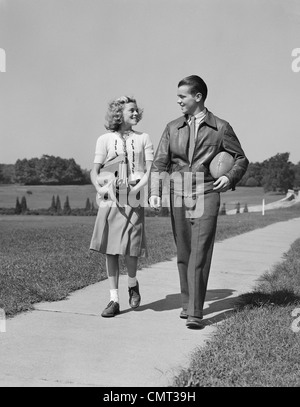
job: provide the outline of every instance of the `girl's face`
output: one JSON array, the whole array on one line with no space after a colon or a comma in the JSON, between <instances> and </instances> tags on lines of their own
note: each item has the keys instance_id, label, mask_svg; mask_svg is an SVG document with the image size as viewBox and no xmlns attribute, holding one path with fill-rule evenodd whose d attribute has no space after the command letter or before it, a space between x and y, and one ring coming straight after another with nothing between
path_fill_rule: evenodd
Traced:
<instances>
[{"instance_id":1,"label":"girl's face","mask_svg":"<svg viewBox=\"0 0 300 407\"><path fill-rule=\"evenodd\" d=\"M130 128L138 123L138 117L139 115L137 105L134 103L130 102L130 103L125 104L123 111L123 124L124 128Z\"/></svg>"}]
</instances>

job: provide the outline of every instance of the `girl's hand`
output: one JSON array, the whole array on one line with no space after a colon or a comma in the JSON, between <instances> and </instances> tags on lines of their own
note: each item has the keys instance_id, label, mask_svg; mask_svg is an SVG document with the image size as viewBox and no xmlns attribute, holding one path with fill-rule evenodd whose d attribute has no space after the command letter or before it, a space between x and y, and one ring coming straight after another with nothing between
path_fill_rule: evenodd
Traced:
<instances>
[{"instance_id":1,"label":"girl's hand","mask_svg":"<svg viewBox=\"0 0 300 407\"><path fill-rule=\"evenodd\" d=\"M115 198L115 194L116 190L115 181L113 180L105 184L104 186L97 188L97 191L99 198L103 198L106 194L109 194L110 198L114 200Z\"/></svg>"},{"instance_id":2,"label":"girl's hand","mask_svg":"<svg viewBox=\"0 0 300 407\"><path fill-rule=\"evenodd\" d=\"M139 188L140 180L137 184L133 185L129 185L130 193L136 194L137 193L140 191L140 186Z\"/></svg>"}]
</instances>

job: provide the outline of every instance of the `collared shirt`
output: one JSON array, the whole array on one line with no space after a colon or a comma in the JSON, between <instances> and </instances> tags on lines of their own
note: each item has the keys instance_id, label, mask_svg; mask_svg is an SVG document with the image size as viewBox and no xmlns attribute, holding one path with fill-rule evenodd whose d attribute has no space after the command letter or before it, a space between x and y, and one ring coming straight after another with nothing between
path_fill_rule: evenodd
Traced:
<instances>
[{"instance_id":1,"label":"collared shirt","mask_svg":"<svg viewBox=\"0 0 300 407\"><path fill-rule=\"evenodd\" d=\"M207 109L205 107L204 110L200 112L194 116L195 118L195 138L196 138L198 130L200 125L204 120L207 113ZM188 122L190 126L190 117L188 121Z\"/></svg>"}]
</instances>

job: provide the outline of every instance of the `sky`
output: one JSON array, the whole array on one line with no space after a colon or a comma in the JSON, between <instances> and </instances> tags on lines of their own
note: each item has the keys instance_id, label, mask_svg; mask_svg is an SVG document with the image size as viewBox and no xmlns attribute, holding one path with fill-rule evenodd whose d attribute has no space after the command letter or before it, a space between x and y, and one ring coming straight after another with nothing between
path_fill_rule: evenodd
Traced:
<instances>
[{"instance_id":1,"label":"sky","mask_svg":"<svg viewBox=\"0 0 300 407\"><path fill-rule=\"evenodd\" d=\"M0 72L0 163L13 164L18 159L40 157L45 154L74 159L84 169L91 169L97 138L105 132L105 115L109 101L122 95L133 96L144 110L143 119L135 129L149 134L156 149L166 124L182 114L177 102L177 84L183 77L194 74L201 76L208 85L207 108L219 117L228 121L235 131L250 162L261 162L278 153L290 152L290 161L296 164L300 161L300 72L293 71L292 64L295 59L291 52L300 47L300 4L298 0L0 0L0 49L5 52L5 72Z\"/></svg>"}]
</instances>

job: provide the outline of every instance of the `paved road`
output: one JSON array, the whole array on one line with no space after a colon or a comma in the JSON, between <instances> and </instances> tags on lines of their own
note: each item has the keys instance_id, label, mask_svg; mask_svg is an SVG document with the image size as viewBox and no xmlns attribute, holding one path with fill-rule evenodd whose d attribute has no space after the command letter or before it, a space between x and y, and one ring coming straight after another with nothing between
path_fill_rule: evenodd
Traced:
<instances>
[{"instance_id":1,"label":"paved road","mask_svg":"<svg viewBox=\"0 0 300 407\"><path fill-rule=\"evenodd\" d=\"M22 314L7 321L7 332L0 334L1 361L0 366L0 387L137 387L168 386L180 368L187 366L189 356L196 347L203 346L212 336L216 329L216 324L228 316L238 295L250 291L258 278L273 265L282 260L282 255L300 235L300 218L282 222L216 243L214 253L205 307L205 318L209 324L202 330L198 331L186 329L185 321L179 318L180 306L179 283L175 259L139 271L142 300L142 306L135 312L128 307L127 276L120 276L121 314L115 318L105 319L99 316L108 301L108 284L107 280L88 287L73 294L66 300L58 302L37 304L34 311Z\"/></svg>"}]
</instances>

